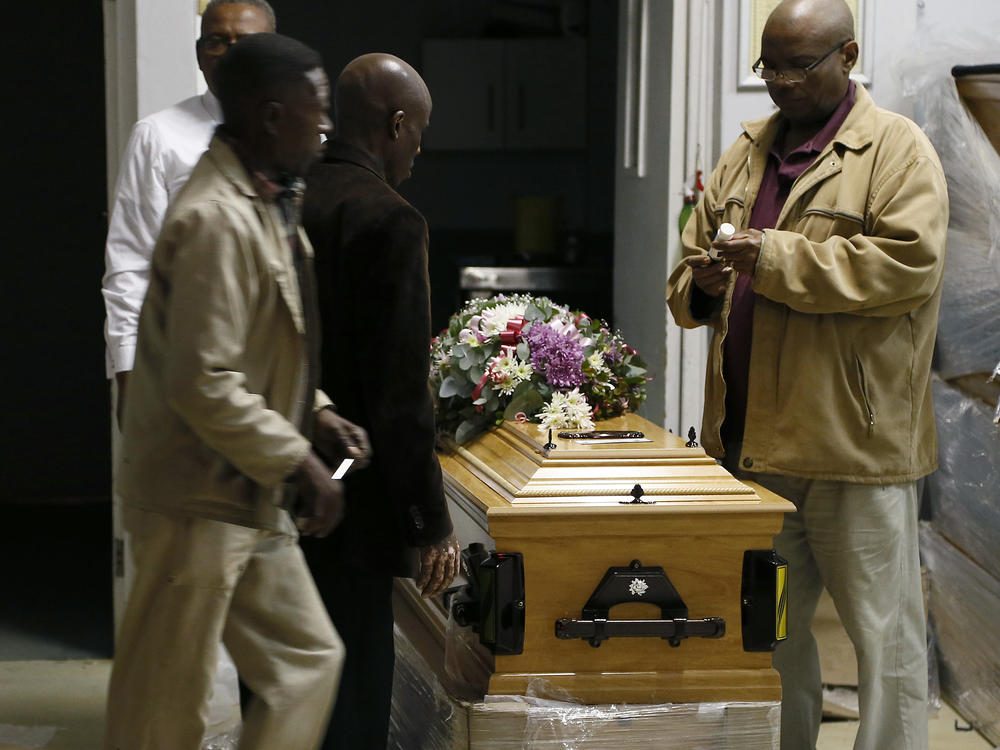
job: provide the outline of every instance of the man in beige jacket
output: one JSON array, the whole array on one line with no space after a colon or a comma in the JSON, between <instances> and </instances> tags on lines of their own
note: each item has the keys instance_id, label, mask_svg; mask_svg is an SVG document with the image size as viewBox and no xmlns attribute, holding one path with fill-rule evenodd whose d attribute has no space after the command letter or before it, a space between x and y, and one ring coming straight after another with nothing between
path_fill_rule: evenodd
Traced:
<instances>
[{"instance_id":1,"label":"man in beige jacket","mask_svg":"<svg viewBox=\"0 0 1000 750\"><path fill-rule=\"evenodd\" d=\"M127 394L120 485L136 561L136 579L121 627L109 690L107 750L197 750L201 741L220 637L255 696L244 722L241 749L313 750L321 740L343 662L343 646L323 607L298 546L294 509L303 533L324 536L336 526L343 512L343 490L312 443L330 458L365 453L346 444L365 438L329 409L329 399L318 389L318 332L311 249L298 221L303 175L319 153L321 135L329 130L329 88L318 54L298 42L273 34L254 34L232 47L219 62L216 75L224 122L169 211L153 255L150 286L140 317L136 362Z\"/></svg>"},{"instance_id":2,"label":"man in beige jacket","mask_svg":"<svg viewBox=\"0 0 1000 750\"><path fill-rule=\"evenodd\" d=\"M823 707L818 660L810 625L823 586L829 589L858 655L860 724L856 748L920 750L927 747L925 630L918 559L916 481L936 468L937 447L929 378L940 296L948 206L944 175L928 139L909 119L878 109L865 90L848 79L858 55L851 13L843 0L784 0L767 19L755 73L764 80L779 113L744 125L744 132L723 155L683 236L684 256L668 282L668 304L679 326L712 326L702 443L735 474L753 478L796 503L774 545L789 562L789 638L774 653L783 684L782 750L814 748ZM728 221L738 230L730 241L713 242L719 226Z\"/></svg>"}]
</instances>

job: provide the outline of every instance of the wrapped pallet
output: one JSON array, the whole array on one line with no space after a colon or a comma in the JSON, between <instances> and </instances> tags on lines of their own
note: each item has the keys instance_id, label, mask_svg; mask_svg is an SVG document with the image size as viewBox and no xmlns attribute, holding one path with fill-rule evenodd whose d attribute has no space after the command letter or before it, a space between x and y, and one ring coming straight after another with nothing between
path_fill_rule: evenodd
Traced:
<instances>
[{"instance_id":1,"label":"wrapped pallet","mask_svg":"<svg viewBox=\"0 0 1000 750\"><path fill-rule=\"evenodd\" d=\"M927 492L934 531L944 537L995 578L1000 578L1000 553L996 541L1000 536L1000 506L997 502L997 493L1000 486L1000 433L992 423L989 407L977 398L968 396L938 379L933 384L939 440L939 469L928 478Z\"/></svg>"},{"instance_id":2,"label":"wrapped pallet","mask_svg":"<svg viewBox=\"0 0 1000 750\"><path fill-rule=\"evenodd\" d=\"M947 381L972 376L972 382L985 382L1000 360L1000 280L1000 154L994 146L1000 138L1000 124L997 120L998 102L992 99L1000 90L997 74L987 72L999 66L983 64L998 63L995 37L973 29L957 35L940 29L926 29L913 46L913 58L900 61L904 93L913 99L922 125L940 157L949 187L950 219L935 363L935 370ZM1000 412L994 391L993 406Z\"/></svg>"},{"instance_id":3,"label":"wrapped pallet","mask_svg":"<svg viewBox=\"0 0 1000 750\"><path fill-rule=\"evenodd\" d=\"M959 712L981 733L994 744L1000 744L1000 646L997 639L997 624L1000 620L1000 579L991 575L940 534L936 532L931 524L923 523L920 534L921 551L930 576L929 600L939 649L941 687Z\"/></svg>"},{"instance_id":4,"label":"wrapped pallet","mask_svg":"<svg viewBox=\"0 0 1000 750\"><path fill-rule=\"evenodd\" d=\"M390 750L519 750L523 748L558 750L619 747L634 750L658 750L666 746L697 750L777 750L779 746L780 703L776 701L638 705L586 705L534 696L486 696L478 700L461 700L450 694L404 632L397 627L395 634L397 652L389 746ZM546 693L552 686L538 686Z\"/></svg>"}]
</instances>

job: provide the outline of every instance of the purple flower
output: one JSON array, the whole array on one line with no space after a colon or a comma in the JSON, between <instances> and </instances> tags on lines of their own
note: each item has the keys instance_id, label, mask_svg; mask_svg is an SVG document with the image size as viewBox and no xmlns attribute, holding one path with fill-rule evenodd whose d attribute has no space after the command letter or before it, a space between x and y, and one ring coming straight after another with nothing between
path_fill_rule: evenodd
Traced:
<instances>
[{"instance_id":1,"label":"purple flower","mask_svg":"<svg viewBox=\"0 0 1000 750\"><path fill-rule=\"evenodd\" d=\"M534 323L525 336L528 342L531 354L531 363L536 372L544 372L546 380L549 384L558 387L570 388L584 384L586 379L582 371L583 355L583 348L580 342L557 332L549 325L541 323Z\"/></svg>"}]
</instances>

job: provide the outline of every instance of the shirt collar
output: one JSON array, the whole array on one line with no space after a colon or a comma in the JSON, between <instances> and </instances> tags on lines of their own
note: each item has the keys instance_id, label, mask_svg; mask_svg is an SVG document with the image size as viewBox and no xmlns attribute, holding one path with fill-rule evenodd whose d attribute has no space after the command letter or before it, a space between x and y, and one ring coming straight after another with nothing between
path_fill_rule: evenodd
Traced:
<instances>
[{"instance_id":1,"label":"shirt collar","mask_svg":"<svg viewBox=\"0 0 1000 750\"><path fill-rule=\"evenodd\" d=\"M215 123L221 123L223 120L223 114L221 104L217 98L210 90L206 90L201 96L201 101L206 111Z\"/></svg>"},{"instance_id":2,"label":"shirt collar","mask_svg":"<svg viewBox=\"0 0 1000 750\"><path fill-rule=\"evenodd\" d=\"M850 80L847 92L821 129L815 135L792 152L798 154L818 154L833 140L839 130L846 120L855 103L855 82ZM770 153L782 161L780 150L788 125L786 119L772 145Z\"/></svg>"},{"instance_id":3,"label":"shirt collar","mask_svg":"<svg viewBox=\"0 0 1000 750\"><path fill-rule=\"evenodd\" d=\"M228 146L248 177L251 190L261 199L278 207L284 220L289 228L296 226L300 220L305 188L304 179L285 174L269 175L248 165L239 143L221 126L216 129L216 137Z\"/></svg>"}]
</instances>

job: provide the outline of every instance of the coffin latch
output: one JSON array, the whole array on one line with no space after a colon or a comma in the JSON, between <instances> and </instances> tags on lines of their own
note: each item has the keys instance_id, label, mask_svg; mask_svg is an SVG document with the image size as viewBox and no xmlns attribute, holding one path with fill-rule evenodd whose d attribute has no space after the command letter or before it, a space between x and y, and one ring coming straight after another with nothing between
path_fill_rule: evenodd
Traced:
<instances>
[{"instance_id":1,"label":"coffin latch","mask_svg":"<svg viewBox=\"0 0 1000 750\"><path fill-rule=\"evenodd\" d=\"M480 642L495 654L517 655L523 653L525 618L525 598L523 560L521 553L501 553L486 550L482 543L472 543L462 554L462 567L469 583L446 592L446 601L458 625L470 627L479 634Z\"/></svg>"},{"instance_id":2,"label":"coffin latch","mask_svg":"<svg viewBox=\"0 0 1000 750\"><path fill-rule=\"evenodd\" d=\"M555 636L561 639L585 639L594 647L599 647L603 641L613 637L657 637L667 640L674 648L689 637L720 638L725 635L725 619L717 617L688 619L688 608L661 566L643 566L639 560L633 560L628 566L610 567L583 608L580 619L563 618L555 621ZM644 602L660 607L662 619L609 619L611 607L627 602Z\"/></svg>"}]
</instances>

